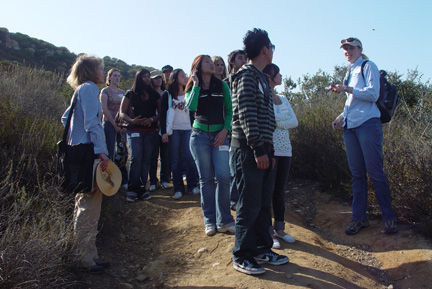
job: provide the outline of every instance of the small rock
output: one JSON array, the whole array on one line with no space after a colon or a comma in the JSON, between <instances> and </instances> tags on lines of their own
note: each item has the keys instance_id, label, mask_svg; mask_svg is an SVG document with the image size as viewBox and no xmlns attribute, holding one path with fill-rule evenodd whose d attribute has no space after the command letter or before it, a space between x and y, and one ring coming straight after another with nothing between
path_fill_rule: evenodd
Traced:
<instances>
[{"instance_id":1,"label":"small rock","mask_svg":"<svg viewBox=\"0 0 432 289\"><path fill-rule=\"evenodd\" d=\"M211 266L215 267L220 265L220 263L215 263Z\"/></svg>"},{"instance_id":2,"label":"small rock","mask_svg":"<svg viewBox=\"0 0 432 289\"><path fill-rule=\"evenodd\" d=\"M133 289L133 285L132 285L128 283L120 283L119 286L120 289Z\"/></svg>"},{"instance_id":3,"label":"small rock","mask_svg":"<svg viewBox=\"0 0 432 289\"><path fill-rule=\"evenodd\" d=\"M206 248L202 248L197 251L197 252L201 254L201 253L208 252L208 249Z\"/></svg>"},{"instance_id":4,"label":"small rock","mask_svg":"<svg viewBox=\"0 0 432 289\"><path fill-rule=\"evenodd\" d=\"M293 276L290 274L286 274L286 277L287 279L291 279Z\"/></svg>"},{"instance_id":5,"label":"small rock","mask_svg":"<svg viewBox=\"0 0 432 289\"><path fill-rule=\"evenodd\" d=\"M136 280L141 282L146 280L147 278L148 280L148 276L142 274L138 276L137 275Z\"/></svg>"}]
</instances>

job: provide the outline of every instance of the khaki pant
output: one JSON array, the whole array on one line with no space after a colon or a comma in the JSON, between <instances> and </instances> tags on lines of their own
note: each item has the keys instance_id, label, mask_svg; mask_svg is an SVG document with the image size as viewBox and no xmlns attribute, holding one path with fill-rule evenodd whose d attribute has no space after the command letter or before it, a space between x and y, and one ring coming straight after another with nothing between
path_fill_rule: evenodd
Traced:
<instances>
[{"instance_id":1,"label":"khaki pant","mask_svg":"<svg viewBox=\"0 0 432 289\"><path fill-rule=\"evenodd\" d=\"M101 205L103 194L97 189L89 193L75 195L74 224L74 232L76 240L76 247L79 259L82 267L87 267L95 265L94 259L98 259L98 254L96 246L96 239L99 217L100 217Z\"/></svg>"}]
</instances>

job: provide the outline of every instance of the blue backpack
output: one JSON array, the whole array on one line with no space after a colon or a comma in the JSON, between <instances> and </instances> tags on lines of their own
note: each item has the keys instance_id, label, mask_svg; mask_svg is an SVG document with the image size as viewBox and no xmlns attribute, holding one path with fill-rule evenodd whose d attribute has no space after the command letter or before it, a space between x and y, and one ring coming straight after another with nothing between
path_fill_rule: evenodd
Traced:
<instances>
[{"instance_id":1,"label":"blue backpack","mask_svg":"<svg viewBox=\"0 0 432 289\"><path fill-rule=\"evenodd\" d=\"M381 123L388 123L391 119L394 114L397 105L399 101L399 96L397 91L397 87L389 83L386 78L387 73L383 70L380 70L380 88L379 97L376 104L381 113ZM361 72L363 79L365 79L363 69L368 60L365 60L361 66Z\"/></svg>"}]
</instances>

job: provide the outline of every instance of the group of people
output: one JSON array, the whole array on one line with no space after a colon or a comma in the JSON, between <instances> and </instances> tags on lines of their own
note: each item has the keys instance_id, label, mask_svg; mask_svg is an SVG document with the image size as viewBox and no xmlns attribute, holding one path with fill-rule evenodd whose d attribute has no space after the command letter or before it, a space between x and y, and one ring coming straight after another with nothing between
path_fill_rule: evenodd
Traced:
<instances>
[{"instance_id":1,"label":"group of people","mask_svg":"<svg viewBox=\"0 0 432 289\"><path fill-rule=\"evenodd\" d=\"M102 161L101 170L106 169L109 159L113 160L117 149L127 141L129 154L129 169L121 168L123 188L127 189L126 200L131 203L137 199L149 200L157 185L156 169L160 154L160 185L168 189L172 170L173 198L180 199L186 193L200 195L204 222L204 233L210 236L220 232L234 233L233 265L235 270L252 275L262 274L266 271L260 264L282 265L289 262L289 258L270 250L281 247L279 239L289 243L295 242L294 238L285 232L285 187L291 162L292 150L288 130L297 127L298 121L287 98L276 93L275 87L282 84L282 76L278 66L272 63L275 48L266 31L256 28L247 32L243 40L244 50L235 50L228 57L228 72L223 58L200 55L193 60L189 78L182 69L174 69L168 65L159 70L151 71L142 69L137 72L131 89L126 92L118 88L121 76L119 70L111 69L105 79L102 59L86 55L78 57L67 80L75 90L78 105L73 113L69 144L94 143L94 152ZM354 234L367 225L367 171L372 178L385 223L386 233L397 233L387 180L382 168L382 134L378 111L375 104L379 93L378 70L372 61L367 62L363 79L358 75L361 62L362 43L356 38L348 38L341 42L347 60L351 63L344 83L333 86L336 93L346 92L347 96L344 112L333 123L333 129L343 128L349 164L353 177L353 218L346 230L346 234ZM102 196L96 187L92 192L78 193L75 198L74 224L83 270L95 273L102 272L110 264L98 257L95 240ZM96 85L106 82L106 86L100 93ZM62 118L63 124L68 115L69 107ZM150 187L146 187L150 173ZM235 210L236 220L230 213ZM186 175L186 188L182 178Z\"/></svg>"}]
</instances>

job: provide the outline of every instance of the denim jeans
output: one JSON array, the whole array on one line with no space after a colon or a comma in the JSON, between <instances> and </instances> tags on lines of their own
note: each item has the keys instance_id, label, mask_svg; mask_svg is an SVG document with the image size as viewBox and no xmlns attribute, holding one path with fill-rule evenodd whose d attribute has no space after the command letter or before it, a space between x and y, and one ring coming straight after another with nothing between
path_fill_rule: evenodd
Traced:
<instances>
[{"instance_id":1,"label":"denim jeans","mask_svg":"<svg viewBox=\"0 0 432 289\"><path fill-rule=\"evenodd\" d=\"M238 198L238 193L235 180L235 162L233 158L234 153L234 149L231 147L230 146L229 155L230 177L230 205L233 206L237 204Z\"/></svg>"},{"instance_id":2,"label":"denim jeans","mask_svg":"<svg viewBox=\"0 0 432 289\"><path fill-rule=\"evenodd\" d=\"M230 212L230 194L229 190L230 184L229 159L229 152L228 139L226 138L224 144L220 146L214 146L215 138L219 132L206 132L193 129L190 140L190 150L195 161L198 171L200 180L201 200L201 205L203 212L205 224L215 224L218 226L229 226L235 222ZM216 191L214 187L214 180L215 176L217 180Z\"/></svg>"},{"instance_id":3,"label":"denim jeans","mask_svg":"<svg viewBox=\"0 0 432 289\"><path fill-rule=\"evenodd\" d=\"M387 178L383 170L382 146L383 140L382 126L379 118L371 118L358 127L350 129L344 128L343 133L348 161L348 163L352 176L353 201L352 204L352 220L364 221L367 220L367 214L368 185L367 172L372 180L375 193L382 212L382 219L385 221L394 220L395 216L391 206L392 201Z\"/></svg>"},{"instance_id":4,"label":"denim jeans","mask_svg":"<svg viewBox=\"0 0 432 289\"><path fill-rule=\"evenodd\" d=\"M271 221L271 202L274 185L274 177L275 171L272 167L272 160L270 156L270 167L265 170L258 169L253 150L250 148L234 148L234 158L236 166L236 172L235 176L239 197L237 205L236 214L235 246L233 251L234 259L238 260L255 256L261 253L269 252L273 244L272 238L269 233L269 229Z\"/></svg>"},{"instance_id":5,"label":"denim jeans","mask_svg":"<svg viewBox=\"0 0 432 289\"><path fill-rule=\"evenodd\" d=\"M105 133L106 143L108 151L108 156L107 156L110 160L114 161L114 157L116 145L117 143L122 141L122 136L121 134L116 132L114 126L108 121L103 121L104 133ZM128 174L126 168L127 167L121 167L120 169L122 176L122 184L127 184L128 182Z\"/></svg>"},{"instance_id":6,"label":"denim jeans","mask_svg":"<svg viewBox=\"0 0 432 289\"><path fill-rule=\"evenodd\" d=\"M275 156L276 162L274 188L272 199L273 210L274 222L274 228L273 225L270 229L270 232L273 233L273 229L276 230L284 230L285 228L284 220L285 206L285 187L289 172L291 161L291 157L285 156Z\"/></svg>"},{"instance_id":7,"label":"denim jeans","mask_svg":"<svg viewBox=\"0 0 432 289\"><path fill-rule=\"evenodd\" d=\"M185 193L183 179L183 175L181 162L182 160L182 156L181 152L183 152L184 162L184 166L186 167L187 187L187 192L192 192L193 189L197 187L198 179L198 174L196 165L191 153L189 145L191 133L191 130L173 130L172 136L169 136L169 143L171 162L172 171L173 175L173 180L174 192L180 192Z\"/></svg>"},{"instance_id":8,"label":"denim jeans","mask_svg":"<svg viewBox=\"0 0 432 289\"><path fill-rule=\"evenodd\" d=\"M142 191L141 185L145 186L147 182L147 178L149 170L151 158L156 136L157 138L157 131L141 131L127 130L127 138L129 146L130 152L129 179L128 186L128 190L138 193L138 192Z\"/></svg>"},{"instance_id":9,"label":"denim jeans","mask_svg":"<svg viewBox=\"0 0 432 289\"><path fill-rule=\"evenodd\" d=\"M171 173L169 155L169 144L163 143L159 134L158 134L155 139L154 149L153 149L151 162L150 167L149 175L150 181L150 185L157 185L158 181L157 174L158 161L160 155L160 173L159 171L160 182L169 182Z\"/></svg>"}]
</instances>

